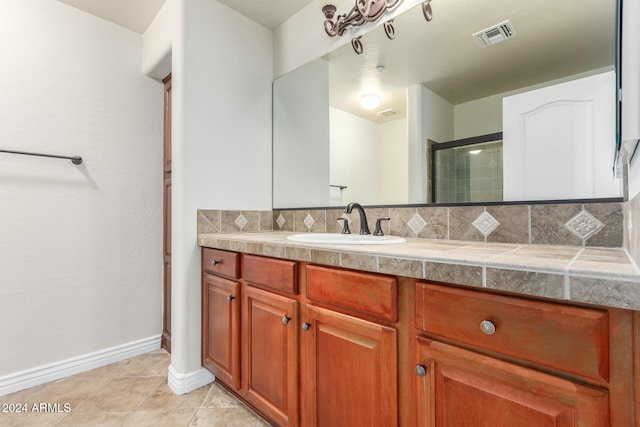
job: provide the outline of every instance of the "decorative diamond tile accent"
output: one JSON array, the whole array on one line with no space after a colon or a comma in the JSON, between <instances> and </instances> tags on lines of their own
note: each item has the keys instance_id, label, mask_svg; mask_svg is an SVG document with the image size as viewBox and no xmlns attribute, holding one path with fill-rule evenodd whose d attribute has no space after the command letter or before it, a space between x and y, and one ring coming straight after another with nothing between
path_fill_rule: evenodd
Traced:
<instances>
[{"instance_id":1,"label":"decorative diamond tile accent","mask_svg":"<svg viewBox=\"0 0 640 427\"><path fill-rule=\"evenodd\" d=\"M284 218L281 213L276 220L276 223L281 230L283 226L286 222L285 218Z\"/></svg>"},{"instance_id":2,"label":"decorative diamond tile accent","mask_svg":"<svg viewBox=\"0 0 640 427\"><path fill-rule=\"evenodd\" d=\"M248 222L248 220L243 216L245 215L240 214L234 221L237 226L242 230L244 227Z\"/></svg>"},{"instance_id":3,"label":"decorative diamond tile accent","mask_svg":"<svg viewBox=\"0 0 640 427\"><path fill-rule=\"evenodd\" d=\"M421 216L416 213L407 223L408 227L417 235L418 235L418 233L424 229L427 224Z\"/></svg>"},{"instance_id":4,"label":"decorative diamond tile accent","mask_svg":"<svg viewBox=\"0 0 640 427\"><path fill-rule=\"evenodd\" d=\"M584 241L600 231L605 225L584 209L583 210L567 222L564 226L572 233Z\"/></svg>"},{"instance_id":5,"label":"decorative diamond tile accent","mask_svg":"<svg viewBox=\"0 0 640 427\"><path fill-rule=\"evenodd\" d=\"M492 215L485 211L471 224L486 237L492 233L501 223L495 219Z\"/></svg>"},{"instance_id":6,"label":"decorative diamond tile accent","mask_svg":"<svg viewBox=\"0 0 640 427\"><path fill-rule=\"evenodd\" d=\"M313 218L311 216L309 212L303 221L305 225L308 229L310 231L312 227L315 222Z\"/></svg>"}]
</instances>

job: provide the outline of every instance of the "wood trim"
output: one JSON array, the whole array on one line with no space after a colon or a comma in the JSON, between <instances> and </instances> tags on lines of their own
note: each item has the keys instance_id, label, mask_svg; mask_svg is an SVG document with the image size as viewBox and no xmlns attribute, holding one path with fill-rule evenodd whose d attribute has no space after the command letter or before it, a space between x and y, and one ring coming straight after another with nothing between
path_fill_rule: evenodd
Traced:
<instances>
[{"instance_id":1,"label":"wood trim","mask_svg":"<svg viewBox=\"0 0 640 427\"><path fill-rule=\"evenodd\" d=\"M620 309L609 309L610 321L610 333L609 345L610 351L609 360L611 375L609 384L610 398L610 418L611 426L633 426L634 409L631 396L633 392L633 345L632 341L633 327L633 312Z\"/></svg>"},{"instance_id":2,"label":"wood trim","mask_svg":"<svg viewBox=\"0 0 640 427\"><path fill-rule=\"evenodd\" d=\"M632 330L633 348L633 391L633 399L635 411L634 415L636 427L640 427L640 312L636 311L633 314L633 326Z\"/></svg>"},{"instance_id":3,"label":"wood trim","mask_svg":"<svg viewBox=\"0 0 640 427\"><path fill-rule=\"evenodd\" d=\"M171 191L172 187L171 180L171 116L172 94L171 73L163 79L164 87L164 106L163 163L163 231L163 325L161 345L167 352L171 353L171 255Z\"/></svg>"}]
</instances>

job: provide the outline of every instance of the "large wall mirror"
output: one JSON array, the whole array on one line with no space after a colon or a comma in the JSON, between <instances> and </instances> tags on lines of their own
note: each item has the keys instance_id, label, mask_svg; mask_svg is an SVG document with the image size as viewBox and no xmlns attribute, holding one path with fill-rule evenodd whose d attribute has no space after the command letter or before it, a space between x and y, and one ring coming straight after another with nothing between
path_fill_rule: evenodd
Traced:
<instances>
[{"instance_id":1,"label":"large wall mirror","mask_svg":"<svg viewBox=\"0 0 640 427\"><path fill-rule=\"evenodd\" d=\"M512 0L432 0L433 20L427 23L419 5L394 18L395 39L389 39L381 25L361 36L364 53L357 55L349 43L289 73L274 81L273 164L273 208L289 208L343 206L352 200L369 205L423 204L443 201L447 203L622 198L622 180L612 173L618 135L617 93L618 27L619 6L617 0L516 1ZM501 133L501 144L488 147L465 146L466 155L435 156L432 145L477 139ZM362 106L364 95L374 95L374 106ZM447 171L437 176L431 171L436 167Z\"/></svg>"}]
</instances>

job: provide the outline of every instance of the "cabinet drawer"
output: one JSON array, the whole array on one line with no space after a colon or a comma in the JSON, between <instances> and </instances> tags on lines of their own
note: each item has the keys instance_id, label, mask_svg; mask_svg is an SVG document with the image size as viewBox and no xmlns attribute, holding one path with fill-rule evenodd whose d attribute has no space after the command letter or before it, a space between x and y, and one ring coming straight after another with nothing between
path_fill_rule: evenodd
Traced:
<instances>
[{"instance_id":1,"label":"cabinet drawer","mask_svg":"<svg viewBox=\"0 0 640 427\"><path fill-rule=\"evenodd\" d=\"M249 255L244 255L244 277L247 282L262 287L294 295L298 293L297 278L297 266L296 262Z\"/></svg>"},{"instance_id":2,"label":"cabinet drawer","mask_svg":"<svg viewBox=\"0 0 640 427\"><path fill-rule=\"evenodd\" d=\"M397 306L397 282L395 278L381 275L362 273L308 265L306 270L307 274L307 297L311 300L329 305L336 308L341 308L359 314L376 317L393 322L397 321L398 317Z\"/></svg>"},{"instance_id":3,"label":"cabinet drawer","mask_svg":"<svg viewBox=\"0 0 640 427\"><path fill-rule=\"evenodd\" d=\"M495 295L417 282L416 287L416 328L428 333L458 341L550 368L575 374L602 382L609 381L609 323L608 312ZM485 321L490 330L492 325L496 331L483 331L480 324Z\"/></svg>"},{"instance_id":4,"label":"cabinet drawer","mask_svg":"<svg viewBox=\"0 0 640 427\"><path fill-rule=\"evenodd\" d=\"M216 274L236 279L240 277L239 258L239 254L237 253L208 248L202 248L202 264L204 271L212 274Z\"/></svg>"}]
</instances>

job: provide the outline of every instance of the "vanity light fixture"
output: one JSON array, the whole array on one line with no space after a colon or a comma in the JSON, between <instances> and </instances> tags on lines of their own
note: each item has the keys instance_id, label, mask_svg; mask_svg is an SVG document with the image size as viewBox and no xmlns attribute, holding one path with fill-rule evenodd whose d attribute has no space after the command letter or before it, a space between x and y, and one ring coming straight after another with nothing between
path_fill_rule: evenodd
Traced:
<instances>
[{"instance_id":1,"label":"vanity light fixture","mask_svg":"<svg viewBox=\"0 0 640 427\"><path fill-rule=\"evenodd\" d=\"M325 16L324 27L327 34L332 37L337 35L341 37L350 26L356 27L368 22L373 22L377 20L384 14L386 10L392 8L398 4L400 0L355 0L355 4L349 12L345 14L339 14L334 21L333 19L337 9L331 0L319 0L323 12Z\"/></svg>"},{"instance_id":2,"label":"vanity light fixture","mask_svg":"<svg viewBox=\"0 0 640 427\"><path fill-rule=\"evenodd\" d=\"M367 110L371 110L379 106L381 102L381 98L379 94L368 93L370 94L365 94L361 96L360 101L361 106Z\"/></svg>"},{"instance_id":3,"label":"vanity light fixture","mask_svg":"<svg viewBox=\"0 0 640 427\"><path fill-rule=\"evenodd\" d=\"M338 36L342 36L349 27L357 27L369 22L374 22L381 18L384 13L398 4L401 0L355 0L355 4L349 12L344 14L339 14L334 18L337 8L333 0L318 0L325 18L324 25L325 32L331 37ZM431 21L433 16L431 5L431 0L425 0L422 4L423 15L427 21ZM384 29L386 34L389 39L395 39L395 30L392 19L384 23ZM359 37L352 40L352 46L357 54L361 54L363 51L362 44Z\"/></svg>"}]
</instances>

